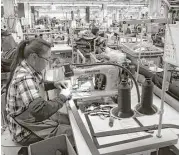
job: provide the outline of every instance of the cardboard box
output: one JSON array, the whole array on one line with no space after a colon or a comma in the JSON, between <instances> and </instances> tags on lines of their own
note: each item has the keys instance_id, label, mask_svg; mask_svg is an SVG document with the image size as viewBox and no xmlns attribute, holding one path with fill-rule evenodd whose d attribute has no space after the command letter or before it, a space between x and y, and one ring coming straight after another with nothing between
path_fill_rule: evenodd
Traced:
<instances>
[{"instance_id":1,"label":"cardboard box","mask_svg":"<svg viewBox=\"0 0 179 155\"><path fill-rule=\"evenodd\" d=\"M77 155L74 150L66 135L62 135L58 136L41 141L30 145L29 148L29 155L57 155L58 150L59 151L61 152L61 155ZM60 155L60 153L58 153L58 155Z\"/></svg>"}]
</instances>

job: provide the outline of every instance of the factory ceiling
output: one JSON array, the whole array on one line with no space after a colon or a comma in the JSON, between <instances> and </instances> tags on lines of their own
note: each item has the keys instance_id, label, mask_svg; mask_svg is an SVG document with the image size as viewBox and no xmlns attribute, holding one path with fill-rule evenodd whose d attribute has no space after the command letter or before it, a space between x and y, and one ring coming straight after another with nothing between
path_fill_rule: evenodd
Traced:
<instances>
[{"instance_id":1,"label":"factory ceiling","mask_svg":"<svg viewBox=\"0 0 179 155\"><path fill-rule=\"evenodd\" d=\"M145 3L149 0L15 0L19 3L24 3L22 2L29 3L60 3L58 4L63 3L135 3L139 4L141 3Z\"/></svg>"},{"instance_id":2,"label":"factory ceiling","mask_svg":"<svg viewBox=\"0 0 179 155\"><path fill-rule=\"evenodd\" d=\"M139 4L141 4L147 3L151 0L16 0L18 4L19 3L55 3L59 4L63 3L61 4L66 3L111 3L109 4L114 3L118 4L122 3L126 3ZM161 0L163 1L167 1L171 4L178 4L179 2L179 0Z\"/></svg>"}]
</instances>

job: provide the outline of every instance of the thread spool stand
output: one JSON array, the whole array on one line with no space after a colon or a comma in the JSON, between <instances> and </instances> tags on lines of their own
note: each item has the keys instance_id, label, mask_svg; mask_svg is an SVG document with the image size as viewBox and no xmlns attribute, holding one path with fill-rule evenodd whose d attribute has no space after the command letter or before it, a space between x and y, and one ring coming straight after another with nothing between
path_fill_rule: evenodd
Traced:
<instances>
[{"instance_id":1,"label":"thread spool stand","mask_svg":"<svg viewBox=\"0 0 179 155\"><path fill-rule=\"evenodd\" d=\"M128 83L126 82L128 81L122 80L119 86L118 91L118 96L117 103L118 101L118 106L111 109L111 115L116 118L129 118L133 116L134 116L134 112L131 108L131 89Z\"/></svg>"},{"instance_id":2,"label":"thread spool stand","mask_svg":"<svg viewBox=\"0 0 179 155\"><path fill-rule=\"evenodd\" d=\"M142 85L142 88L141 103L136 106L136 111L141 114L144 115L151 115L155 114L158 110L156 106L154 105L153 104L153 93L154 83L153 85L152 79L148 78L147 77L145 81Z\"/></svg>"}]
</instances>

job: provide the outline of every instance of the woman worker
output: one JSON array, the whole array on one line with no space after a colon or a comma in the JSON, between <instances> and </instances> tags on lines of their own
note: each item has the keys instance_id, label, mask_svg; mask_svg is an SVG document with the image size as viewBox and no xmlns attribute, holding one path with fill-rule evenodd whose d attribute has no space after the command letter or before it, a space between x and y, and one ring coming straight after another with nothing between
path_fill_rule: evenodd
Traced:
<instances>
[{"instance_id":1,"label":"woman worker","mask_svg":"<svg viewBox=\"0 0 179 155\"><path fill-rule=\"evenodd\" d=\"M73 139L70 124L67 117L60 118L62 117L57 112L63 105L71 96L70 91L63 89L59 95L55 99L46 101L43 97L42 93L44 89L44 83L42 77L42 72L46 67L50 58L51 53L50 51L51 47L49 43L39 38L28 41L22 41L19 45L16 55L11 67L11 72L9 80L7 84L6 101L6 109L7 113L8 125L13 141L14 141L22 145L28 146L30 144L54 136L66 133L73 146Z\"/></svg>"}]
</instances>

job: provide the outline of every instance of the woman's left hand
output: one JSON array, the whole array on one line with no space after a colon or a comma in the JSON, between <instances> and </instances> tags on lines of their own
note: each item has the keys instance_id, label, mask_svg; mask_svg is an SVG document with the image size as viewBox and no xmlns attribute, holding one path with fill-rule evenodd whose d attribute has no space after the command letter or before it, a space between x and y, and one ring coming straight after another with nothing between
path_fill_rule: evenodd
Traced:
<instances>
[{"instance_id":1,"label":"woman's left hand","mask_svg":"<svg viewBox=\"0 0 179 155\"><path fill-rule=\"evenodd\" d=\"M54 82L54 86L58 89L64 89L68 88L68 83L64 81L56 81L58 82Z\"/></svg>"}]
</instances>

